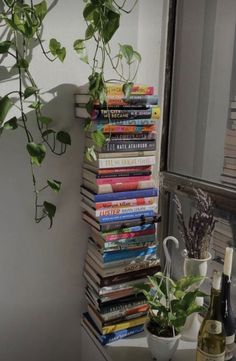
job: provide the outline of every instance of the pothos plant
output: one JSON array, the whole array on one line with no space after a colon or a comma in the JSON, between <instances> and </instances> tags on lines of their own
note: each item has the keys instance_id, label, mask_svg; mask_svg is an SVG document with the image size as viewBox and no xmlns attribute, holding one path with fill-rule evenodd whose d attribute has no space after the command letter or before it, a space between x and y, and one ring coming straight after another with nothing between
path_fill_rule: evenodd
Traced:
<instances>
[{"instance_id":1,"label":"pothos plant","mask_svg":"<svg viewBox=\"0 0 236 361\"><path fill-rule=\"evenodd\" d=\"M48 149L54 154L59 156L66 152L67 146L71 144L71 139L69 134L64 131L57 131L53 129L52 124L54 120L42 111L44 103L41 97L39 89L30 70L31 51L34 46L39 45L47 59L52 62L58 58L62 63L66 55L66 49L55 39L51 39L49 43L49 49L45 50L41 37L42 33L43 21L48 11L47 0L36 3L32 0L27 3L22 0L2 0L2 11L0 15L0 25L2 30L2 34L0 44L0 53L3 59L7 57L12 59L14 63L12 70L17 74L18 82L18 86L0 98L0 133L2 136L6 130L21 130L25 133L26 143L26 149L28 154L33 185L35 204L35 214L34 218L37 223L45 218L49 219L51 228L56 210L56 206L47 200L41 201L41 197L47 188L59 193L61 186L61 181L50 178L47 179L46 184L39 186L35 172L35 167L39 167L45 158ZM34 115L34 123L28 121L29 112ZM14 111L15 116L9 116Z\"/></svg>"},{"instance_id":2,"label":"pothos plant","mask_svg":"<svg viewBox=\"0 0 236 361\"><path fill-rule=\"evenodd\" d=\"M117 54L112 53L110 42L120 26L120 20L122 13L129 14L137 4L137 0L134 0L130 9L127 9L127 0L123 0L120 4L114 0L84 0L85 6L83 12L83 16L87 26L84 38L77 39L74 43L74 48L81 60L90 66L91 72L88 78L88 89L90 98L86 106L89 115L92 113L94 101L99 101L100 105L108 109L107 102L107 97L106 84L110 81L118 81L123 83L123 91L125 96L129 97L132 86L138 71L141 60L141 56L131 45L125 44L119 44L119 50ZM92 132L92 138L95 145L102 146L106 140L106 138L100 129ZM94 146L87 148L86 155L89 160L97 159ZM114 72L114 79L105 79L105 69L111 66ZM89 131L92 121L91 116L86 119L85 129ZM87 49L89 47L93 49L93 54L90 60Z\"/></svg>"}]
</instances>

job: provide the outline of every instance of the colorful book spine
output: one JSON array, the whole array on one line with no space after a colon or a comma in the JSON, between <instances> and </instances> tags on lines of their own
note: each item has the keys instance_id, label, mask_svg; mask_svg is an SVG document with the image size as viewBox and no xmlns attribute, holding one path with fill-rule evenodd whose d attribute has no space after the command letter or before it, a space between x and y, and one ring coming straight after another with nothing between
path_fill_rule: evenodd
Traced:
<instances>
[{"instance_id":1,"label":"colorful book spine","mask_svg":"<svg viewBox=\"0 0 236 361\"><path fill-rule=\"evenodd\" d=\"M99 148L95 146L95 150L97 151L106 152L123 152L121 151L129 152L141 150L142 151L147 150L155 150L156 148L156 144L155 140L151 141L129 141L131 142L123 141L114 141L116 142L110 141L106 142L103 146ZM87 146L91 146L91 141L87 142Z\"/></svg>"},{"instance_id":2,"label":"colorful book spine","mask_svg":"<svg viewBox=\"0 0 236 361\"><path fill-rule=\"evenodd\" d=\"M156 215L156 211L155 213L152 209L151 211L137 212L130 213L117 215L107 216L103 216L99 217L99 222L102 223L106 223L118 221L125 221L125 220L141 218L146 217L151 217Z\"/></svg>"},{"instance_id":3,"label":"colorful book spine","mask_svg":"<svg viewBox=\"0 0 236 361\"><path fill-rule=\"evenodd\" d=\"M122 177L117 177L113 178L113 177L108 178L104 178L96 179L96 184L101 185L110 184L114 184L123 182L128 183L135 182L139 182L144 181L151 180L151 176L147 175L149 176L140 176Z\"/></svg>"},{"instance_id":4,"label":"colorful book spine","mask_svg":"<svg viewBox=\"0 0 236 361\"><path fill-rule=\"evenodd\" d=\"M127 167L136 166L151 165L155 164L156 158L155 160L155 156L142 156L140 157L118 158L116 158L98 159L98 167L101 168L108 168Z\"/></svg>"},{"instance_id":5,"label":"colorful book spine","mask_svg":"<svg viewBox=\"0 0 236 361\"><path fill-rule=\"evenodd\" d=\"M134 84L131 88L130 93L133 95L137 94L142 95L153 95L154 93L154 87L145 85ZM120 95L124 96L123 88L123 84L115 83L106 83L106 91L107 95Z\"/></svg>"},{"instance_id":6,"label":"colorful book spine","mask_svg":"<svg viewBox=\"0 0 236 361\"><path fill-rule=\"evenodd\" d=\"M105 178L117 178L122 177L145 176L149 176L153 173L150 171L142 171L142 170L140 171L127 172L119 173L118 172L110 173L96 174L96 179Z\"/></svg>"},{"instance_id":7,"label":"colorful book spine","mask_svg":"<svg viewBox=\"0 0 236 361\"><path fill-rule=\"evenodd\" d=\"M151 132L155 131L156 127L155 125L142 125L138 126L134 125L115 125L105 124L101 124L94 122L90 128L90 131L100 130L101 131L104 133L109 133L107 134L114 133L140 133Z\"/></svg>"},{"instance_id":8,"label":"colorful book spine","mask_svg":"<svg viewBox=\"0 0 236 361\"><path fill-rule=\"evenodd\" d=\"M113 242L118 241L124 239L128 241L130 239L135 239L143 236L147 236L154 235L155 233L155 228L151 229L149 229L141 231L135 232L130 232L113 234L105 233L102 234L105 241L108 242Z\"/></svg>"},{"instance_id":9,"label":"colorful book spine","mask_svg":"<svg viewBox=\"0 0 236 361\"><path fill-rule=\"evenodd\" d=\"M125 191L125 192L110 193L102 194L98 194L94 196L94 201L97 202L104 202L108 201L121 200L137 198L156 197L158 194L158 192L156 188L149 188L151 189L146 189L130 191L129 192Z\"/></svg>"},{"instance_id":10,"label":"colorful book spine","mask_svg":"<svg viewBox=\"0 0 236 361\"><path fill-rule=\"evenodd\" d=\"M95 209L97 210L103 208L109 208L124 207L137 206L150 205L156 203L157 199L156 197L149 197L147 198L138 198L122 200L113 201L107 202L103 202L95 203Z\"/></svg>"},{"instance_id":11,"label":"colorful book spine","mask_svg":"<svg viewBox=\"0 0 236 361\"><path fill-rule=\"evenodd\" d=\"M108 120L99 120L99 125L103 125L103 126L107 124L112 125L119 126L117 125L126 126L148 126L156 124L156 119L140 119L122 120L113 120L106 119Z\"/></svg>"},{"instance_id":12,"label":"colorful book spine","mask_svg":"<svg viewBox=\"0 0 236 361\"><path fill-rule=\"evenodd\" d=\"M110 169L98 169L97 172L98 175L104 175L112 173L118 173L116 174L125 173L123 172L128 173L126 172L132 173L138 171L151 171L151 166L147 165L148 166L129 167Z\"/></svg>"},{"instance_id":13,"label":"colorful book spine","mask_svg":"<svg viewBox=\"0 0 236 361\"><path fill-rule=\"evenodd\" d=\"M143 119L159 119L160 117L160 107L156 107L154 106L148 109L94 109L92 115L92 119L95 120L122 120Z\"/></svg>"},{"instance_id":14,"label":"colorful book spine","mask_svg":"<svg viewBox=\"0 0 236 361\"><path fill-rule=\"evenodd\" d=\"M108 252L104 252L102 256L103 261L104 263L117 261L121 260L126 259L137 257L144 257L148 255L152 255L156 254L157 250L157 248L156 246L152 246L150 247L146 247L145 249L131 250L125 250Z\"/></svg>"},{"instance_id":15,"label":"colorful book spine","mask_svg":"<svg viewBox=\"0 0 236 361\"><path fill-rule=\"evenodd\" d=\"M134 233L149 231L155 231L155 224L145 224L141 225L137 225L124 228L111 231L107 232L101 232L101 235L104 237L115 236L119 236L119 234L123 234Z\"/></svg>"},{"instance_id":16,"label":"colorful book spine","mask_svg":"<svg viewBox=\"0 0 236 361\"><path fill-rule=\"evenodd\" d=\"M127 207L108 208L100 209L95 211L95 216L98 217L103 217L119 215L138 212L154 211L155 213L157 210L157 205L155 202L154 204L141 206Z\"/></svg>"}]
</instances>

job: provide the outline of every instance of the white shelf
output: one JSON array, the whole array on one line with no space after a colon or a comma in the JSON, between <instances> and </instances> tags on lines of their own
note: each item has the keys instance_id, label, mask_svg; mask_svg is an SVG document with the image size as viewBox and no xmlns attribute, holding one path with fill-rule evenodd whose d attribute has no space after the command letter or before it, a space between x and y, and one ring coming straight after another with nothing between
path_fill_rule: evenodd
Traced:
<instances>
[{"instance_id":1,"label":"white shelf","mask_svg":"<svg viewBox=\"0 0 236 361\"><path fill-rule=\"evenodd\" d=\"M151 361L152 357L147 345L145 332L129 337L114 342L103 347L92 334L82 325L82 361L101 361ZM180 341L179 347L176 353L172 359L172 361L195 361L195 355L196 343Z\"/></svg>"}]
</instances>

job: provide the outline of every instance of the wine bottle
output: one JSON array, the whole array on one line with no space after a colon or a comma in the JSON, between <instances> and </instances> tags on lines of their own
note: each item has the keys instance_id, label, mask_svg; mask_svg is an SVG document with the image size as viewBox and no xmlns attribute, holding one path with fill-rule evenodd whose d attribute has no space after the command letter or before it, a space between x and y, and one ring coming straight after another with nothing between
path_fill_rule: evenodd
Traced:
<instances>
[{"instance_id":1,"label":"wine bottle","mask_svg":"<svg viewBox=\"0 0 236 361\"><path fill-rule=\"evenodd\" d=\"M225 251L224 265L223 270L221 290L221 306L222 318L226 336L225 360L231 360L233 357L233 353L235 337L235 317L231 305L230 298L231 276L232 267L233 253L233 247L227 247Z\"/></svg>"},{"instance_id":2,"label":"wine bottle","mask_svg":"<svg viewBox=\"0 0 236 361\"><path fill-rule=\"evenodd\" d=\"M198 336L198 344L196 357L196 361L224 361L225 353L225 334L222 321L221 308L221 294L220 290L221 286L221 273L217 271L213 271L213 281L211 290L211 294L210 305L206 315L201 325Z\"/></svg>"}]
</instances>

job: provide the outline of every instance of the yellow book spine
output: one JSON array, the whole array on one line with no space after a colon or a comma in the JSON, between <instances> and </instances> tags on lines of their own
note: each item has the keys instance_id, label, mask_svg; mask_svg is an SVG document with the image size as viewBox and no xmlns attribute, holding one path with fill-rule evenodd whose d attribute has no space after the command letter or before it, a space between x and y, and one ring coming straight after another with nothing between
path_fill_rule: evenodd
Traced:
<instances>
[{"instance_id":1,"label":"yellow book spine","mask_svg":"<svg viewBox=\"0 0 236 361\"><path fill-rule=\"evenodd\" d=\"M135 83L131 89L131 94L147 95L151 95L154 93L154 89L153 86L141 85L137 85ZM115 84L108 83L106 86L107 95L123 95L123 89L122 91L123 85L124 84Z\"/></svg>"},{"instance_id":2,"label":"yellow book spine","mask_svg":"<svg viewBox=\"0 0 236 361\"><path fill-rule=\"evenodd\" d=\"M145 323L147 316L143 316L136 319L134 319L116 324L107 326L104 326L102 329L102 334L105 335L114 332L129 328L137 326Z\"/></svg>"}]
</instances>

